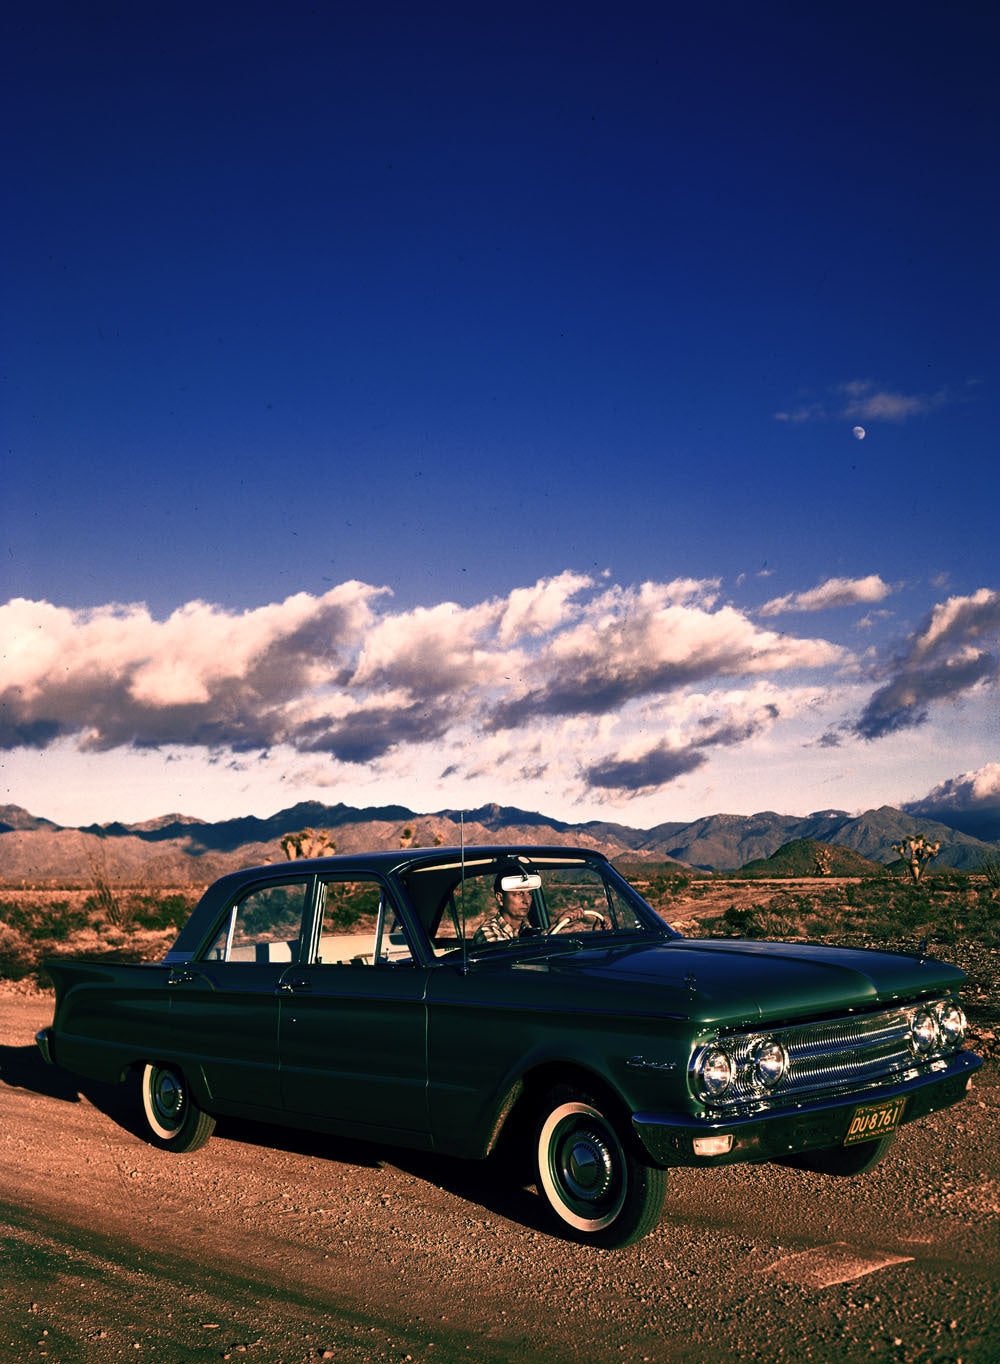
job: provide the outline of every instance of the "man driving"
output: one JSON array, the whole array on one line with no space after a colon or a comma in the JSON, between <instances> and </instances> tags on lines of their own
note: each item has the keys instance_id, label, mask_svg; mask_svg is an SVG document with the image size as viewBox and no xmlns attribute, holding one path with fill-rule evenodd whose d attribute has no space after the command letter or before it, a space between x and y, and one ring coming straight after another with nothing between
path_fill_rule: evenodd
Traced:
<instances>
[{"instance_id":1,"label":"man driving","mask_svg":"<svg viewBox=\"0 0 1000 1364\"><path fill-rule=\"evenodd\" d=\"M531 878L519 864L513 863L508 867L501 868L494 880L494 896L498 906L493 915L482 923L473 936L474 946L514 939L523 936L535 936L541 931L530 922L530 914L533 903L533 886L538 884L538 877ZM517 879L524 882L523 887L513 884Z\"/></svg>"}]
</instances>

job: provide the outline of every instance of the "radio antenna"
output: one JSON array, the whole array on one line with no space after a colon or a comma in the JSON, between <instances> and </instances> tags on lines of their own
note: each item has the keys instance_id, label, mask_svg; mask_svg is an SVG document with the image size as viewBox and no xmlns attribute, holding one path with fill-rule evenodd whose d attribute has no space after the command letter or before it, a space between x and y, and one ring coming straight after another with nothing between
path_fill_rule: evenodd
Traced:
<instances>
[{"instance_id":1,"label":"radio antenna","mask_svg":"<svg viewBox=\"0 0 1000 1364\"><path fill-rule=\"evenodd\" d=\"M460 893L461 909L462 961L463 974L468 971L467 955L465 882L466 878L464 828L464 808L460 813L460 842L461 864L461 888Z\"/></svg>"}]
</instances>

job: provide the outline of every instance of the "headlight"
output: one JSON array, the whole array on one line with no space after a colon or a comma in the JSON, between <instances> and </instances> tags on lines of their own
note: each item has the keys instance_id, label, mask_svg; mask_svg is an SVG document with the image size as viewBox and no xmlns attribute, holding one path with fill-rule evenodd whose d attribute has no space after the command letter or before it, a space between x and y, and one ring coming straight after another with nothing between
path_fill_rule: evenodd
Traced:
<instances>
[{"instance_id":1,"label":"headlight","mask_svg":"<svg viewBox=\"0 0 1000 1364\"><path fill-rule=\"evenodd\" d=\"M709 1047L701 1056L695 1066L695 1076L698 1084L704 1094L709 1097L718 1097L730 1087L734 1078L734 1064L728 1053L720 1047Z\"/></svg>"},{"instance_id":2,"label":"headlight","mask_svg":"<svg viewBox=\"0 0 1000 1364\"><path fill-rule=\"evenodd\" d=\"M925 1008L918 1010L911 1018L911 1043L915 1052L922 1056L928 1054L939 1046L941 1041L941 1034L936 1015L930 1010Z\"/></svg>"},{"instance_id":3,"label":"headlight","mask_svg":"<svg viewBox=\"0 0 1000 1364\"><path fill-rule=\"evenodd\" d=\"M942 1040L945 1045L952 1048L957 1048L964 1040L967 1024L965 1015L960 1006L954 1001L945 1001L936 1006L936 1014Z\"/></svg>"},{"instance_id":4,"label":"headlight","mask_svg":"<svg viewBox=\"0 0 1000 1364\"><path fill-rule=\"evenodd\" d=\"M753 1053L753 1071L756 1082L766 1089L771 1089L781 1080L787 1069L789 1062L788 1054L784 1046L774 1039L768 1039L759 1043Z\"/></svg>"}]
</instances>

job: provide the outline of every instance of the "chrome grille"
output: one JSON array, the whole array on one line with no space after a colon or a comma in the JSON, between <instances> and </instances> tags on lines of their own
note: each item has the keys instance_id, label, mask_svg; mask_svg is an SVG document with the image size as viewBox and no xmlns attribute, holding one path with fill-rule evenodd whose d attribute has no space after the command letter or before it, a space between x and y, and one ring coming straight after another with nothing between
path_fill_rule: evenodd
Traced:
<instances>
[{"instance_id":1,"label":"chrome grille","mask_svg":"<svg viewBox=\"0 0 1000 1364\"><path fill-rule=\"evenodd\" d=\"M714 1098L702 1094L702 1102L714 1111L779 1106L837 1093L848 1093L898 1079L903 1072L925 1067L954 1048L937 1049L932 1055L917 1057L911 1043L911 1022L915 1013L933 1005L929 1002L893 1008L885 1011L801 1025L721 1035L715 1044L726 1050L735 1064L735 1079L724 1095ZM787 1050L789 1063L783 1078L768 1091L755 1078L753 1055L762 1042L777 1041Z\"/></svg>"}]
</instances>

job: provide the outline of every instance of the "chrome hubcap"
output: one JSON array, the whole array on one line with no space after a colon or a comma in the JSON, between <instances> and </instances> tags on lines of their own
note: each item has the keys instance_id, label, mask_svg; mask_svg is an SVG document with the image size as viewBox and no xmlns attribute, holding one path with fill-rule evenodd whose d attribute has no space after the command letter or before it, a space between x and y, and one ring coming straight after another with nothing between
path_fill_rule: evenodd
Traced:
<instances>
[{"instance_id":1,"label":"chrome hubcap","mask_svg":"<svg viewBox=\"0 0 1000 1364\"><path fill-rule=\"evenodd\" d=\"M568 1191L577 1199L588 1202L595 1202L605 1197L613 1181L614 1169L612 1152L607 1144L598 1133L584 1130L573 1133L565 1143L561 1163L562 1179Z\"/></svg>"},{"instance_id":2,"label":"chrome hubcap","mask_svg":"<svg viewBox=\"0 0 1000 1364\"><path fill-rule=\"evenodd\" d=\"M154 1105L158 1116L166 1126L175 1126L179 1122L184 1100L183 1090L177 1076L169 1071L161 1071L156 1075L153 1094Z\"/></svg>"}]
</instances>

